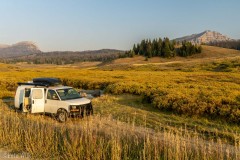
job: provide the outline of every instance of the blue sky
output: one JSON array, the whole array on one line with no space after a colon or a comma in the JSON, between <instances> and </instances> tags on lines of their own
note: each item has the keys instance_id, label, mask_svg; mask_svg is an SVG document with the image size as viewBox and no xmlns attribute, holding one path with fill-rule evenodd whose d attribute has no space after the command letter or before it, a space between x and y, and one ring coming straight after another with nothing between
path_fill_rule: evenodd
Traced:
<instances>
[{"instance_id":1,"label":"blue sky","mask_svg":"<svg viewBox=\"0 0 240 160\"><path fill-rule=\"evenodd\" d=\"M34 41L43 51L64 50L69 50L76 51L100 49L104 48L123 49L130 49L133 44L145 38L169 37L171 39L195 33L199 33L205 30L214 30L222 33L236 39L240 39L240 1L238 0L142 0L0 0L0 44L12 44L21 41Z\"/></svg>"}]
</instances>

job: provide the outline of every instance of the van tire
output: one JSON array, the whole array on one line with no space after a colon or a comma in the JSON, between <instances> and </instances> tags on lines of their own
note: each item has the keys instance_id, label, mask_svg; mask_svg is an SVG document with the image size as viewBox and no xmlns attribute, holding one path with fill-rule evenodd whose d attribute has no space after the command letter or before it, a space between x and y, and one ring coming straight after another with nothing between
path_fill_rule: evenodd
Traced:
<instances>
[{"instance_id":1,"label":"van tire","mask_svg":"<svg viewBox=\"0 0 240 160\"><path fill-rule=\"evenodd\" d=\"M93 115L93 109L90 109L86 111L86 115L89 116Z\"/></svg>"},{"instance_id":2,"label":"van tire","mask_svg":"<svg viewBox=\"0 0 240 160\"><path fill-rule=\"evenodd\" d=\"M86 111L86 116L90 116L93 115L93 110L92 103L91 103L87 106Z\"/></svg>"},{"instance_id":3,"label":"van tire","mask_svg":"<svg viewBox=\"0 0 240 160\"><path fill-rule=\"evenodd\" d=\"M20 104L19 109L20 112L23 113L23 104Z\"/></svg>"},{"instance_id":4,"label":"van tire","mask_svg":"<svg viewBox=\"0 0 240 160\"><path fill-rule=\"evenodd\" d=\"M66 110L62 109L59 109L57 113L57 120L62 123L66 122L68 117L67 114Z\"/></svg>"}]
</instances>

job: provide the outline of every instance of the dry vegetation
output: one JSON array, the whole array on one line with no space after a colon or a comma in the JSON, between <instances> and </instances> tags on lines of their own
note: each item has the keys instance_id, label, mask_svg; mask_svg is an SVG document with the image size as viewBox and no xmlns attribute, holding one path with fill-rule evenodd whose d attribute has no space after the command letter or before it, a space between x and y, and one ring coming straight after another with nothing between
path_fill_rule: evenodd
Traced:
<instances>
[{"instance_id":1,"label":"dry vegetation","mask_svg":"<svg viewBox=\"0 0 240 160\"><path fill-rule=\"evenodd\" d=\"M239 159L240 144L237 138L231 146L223 140L219 138L206 141L197 131L188 130L187 127L180 127L178 129L162 124L157 125L163 129L159 131L147 127L146 123L142 122L138 122L139 116L145 115L137 115L139 111L136 109L136 116L126 123L121 122L127 120L123 115L116 116L117 112L109 111L116 115L113 115L103 112L109 112L108 108L117 104L126 109L131 106L119 104L117 97L105 96L94 100L94 105L97 109L94 117L78 120L74 120L69 121L65 124L60 124L49 117L42 115L26 115L15 112L9 109L5 104L1 104L0 112L5 114L0 114L0 123L2 127L0 129L0 146L11 148L13 153L27 152L30 158L63 159L160 159L216 159ZM134 102L126 100L134 106ZM119 110L119 106L114 108ZM127 114L132 114L129 110ZM174 117L169 116L169 118L174 119ZM239 135L235 134L236 138Z\"/></svg>"},{"instance_id":2,"label":"dry vegetation","mask_svg":"<svg viewBox=\"0 0 240 160\"><path fill-rule=\"evenodd\" d=\"M104 96L93 101L96 114L89 119L72 120L62 126L49 117L43 116L22 115L11 110L4 104L0 104L0 126L0 146L11 148L15 151L22 151L30 153L34 157L43 158L98 159L211 159L239 159L240 109L240 66L239 51L204 46L203 57L181 58L175 58L172 63L167 59L155 58L145 61L139 57L131 59L121 59L102 66L98 63L85 65L81 70L81 64L56 66L57 65L34 65L24 64L12 65L0 64L0 98L13 97L17 86L17 82L30 80L35 77L57 77L62 79L65 84L78 88L91 89L105 89L106 93L116 94L121 96ZM138 96L121 95L125 93ZM205 52L209 52L207 56Z\"/></svg>"},{"instance_id":3,"label":"dry vegetation","mask_svg":"<svg viewBox=\"0 0 240 160\"><path fill-rule=\"evenodd\" d=\"M210 70L217 70L218 72L200 70L192 72L180 71L161 71L163 72L153 71L106 71L94 69L89 70L85 69L78 70L78 69L66 67L50 68L41 68L27 69L19 67L14 67L10 65L6 67L5 72L1 72L1 88L4 92L0 92L0 97L13 96L18 81L25 81L30 80L35 77L58 77L62 79L65 84L78 88L91 89L106 89L106 92L114 94L130 93L137 95L143 95L145 100L161 110L165 110L180 114L195 116L200 116L208 117L212 119L221 119L229 122L238 124L240 123L239 98L240 92L239 61L235 62L229 62L224 65L216 63L211 66L202 66L202 68ZM142 68L142 70L146 69L148 66ZM222 70L227 72L219 72Z\"/></svg>"}]
</instances>

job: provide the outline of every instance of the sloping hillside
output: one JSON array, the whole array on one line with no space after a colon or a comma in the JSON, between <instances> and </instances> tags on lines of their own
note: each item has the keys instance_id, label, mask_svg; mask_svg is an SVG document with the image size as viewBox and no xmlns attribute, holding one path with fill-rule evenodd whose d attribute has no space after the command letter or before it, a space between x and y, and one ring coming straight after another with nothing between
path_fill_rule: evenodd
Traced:
<instances>
[{"instance_id":1,"label":"sloping hillside","mask_svg":"<svg viewBox=\"0 0 240 160\"><path fill-rule=\"evenodd\" d=\"M207 46L203 45L203 50L201 54L196 54L192 56L186 58L182 57L175 57L170 59L157 57L149 58L146 62L146 58L142 56L136 56L132 58L121 58L113 61L110 65L123 64L164 64L184 62L194 62L199 61L204 62L204 61L220 59L229 58L233 58L240 57L240 51L235 50L211 46Z\"/></svg>"}]
</instances>

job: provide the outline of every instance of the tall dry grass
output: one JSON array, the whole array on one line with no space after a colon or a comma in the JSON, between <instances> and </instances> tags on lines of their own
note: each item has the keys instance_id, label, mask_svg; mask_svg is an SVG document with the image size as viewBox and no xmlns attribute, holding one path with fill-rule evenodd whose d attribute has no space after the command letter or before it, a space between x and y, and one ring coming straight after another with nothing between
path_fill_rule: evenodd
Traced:
<instances>
[{"instance_id":1,"label":"tall dry grass","mask_svg":"<svg viewBox=\"0 0 240 160\"><path fill-rule=\"evenodd\" d=\"M98 116L82 119L81 122L72 120L65 124L60 124L48 117L39 115L26 115L18 113L8 109L4 104L0 104L0 146L10 148L15 152L27 152L32 158L57 159L111 159L115 160L122 159L240 159L240 145L237 139L235 145L224 144L220 139L216 142L212 141L205 141L196 135L195 137L186 130L178 134L173 131L169 130L161 132L156 132L145 127L138 127L133 124L135 123L129 124L114 120L110 117L103 118Z\"/></svg>"}]
</instances>

